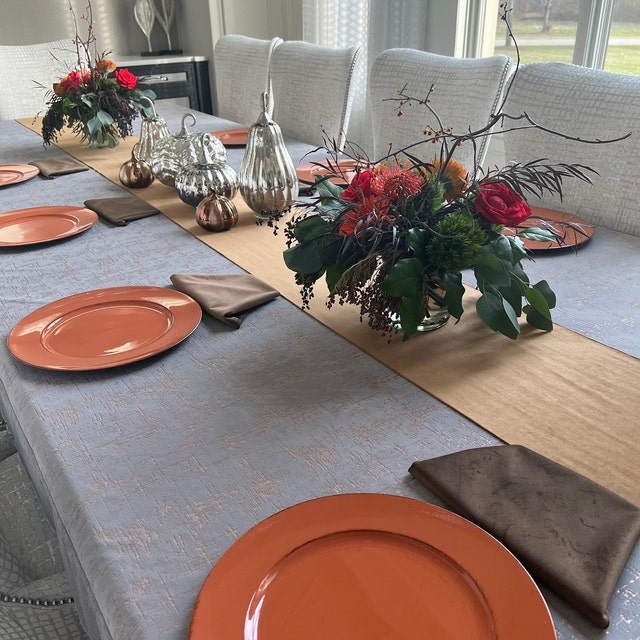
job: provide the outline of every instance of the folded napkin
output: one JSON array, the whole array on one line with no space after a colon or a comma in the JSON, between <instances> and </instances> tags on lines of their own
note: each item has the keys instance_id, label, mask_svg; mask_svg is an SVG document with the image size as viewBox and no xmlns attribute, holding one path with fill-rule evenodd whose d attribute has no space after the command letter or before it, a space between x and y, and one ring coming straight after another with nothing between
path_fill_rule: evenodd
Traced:
<instances>
[{"instance_id":1,"label":"folded napkin","mask_svg":"<svg viewBox=\"0 0 640 640\"><path fill-rule=\"evenodd\" d=\"M127 225L130 221L158 214L161 212L146 202L134 196L125 196L125 197L90 199L84 202L85 206L94 211L103 218L116 225L123 226Z\"/></svg>"},{"instance_id":2,"label":"folded napkin","mask_svg":"<svg viewBox=\"0 0 640 640\"><path fill-rule=\"evenodd\" d=\"M52 179L58 176L79 172L86 171L90 168L83 163L71 157L60 157L58 158L50 158L29 162L29 164L37 167L40 171L40 175L48 179Z\"/></svg>"},{"instance_id":3,"label":"folded napkin","mask_svg":"<svg viewBox=\"0 0 640 640\"><path fill-rule=\"evenodd\" d=\"M640 509L631 503L585 477L522 446L506 445L468 450L413 463L408 471L462 516L476 523L503 543L534 576L571 604L599 627L606 628L609 623L606 609L618 579L640 535Z\"/></svg>"},{"instance_id":4,"label":"folded napkin","mask_svg":"<svg viewBox=\"0 0 640 640\"><path fill-rule=\"evenodd\" d=\"M251 274L211 275L174 274L170 278L175 288L191 296L202 306L203 310L227 325L235 329L239 328L250 310L273 299L280 293Z\"/></svg>"}]
</instances>

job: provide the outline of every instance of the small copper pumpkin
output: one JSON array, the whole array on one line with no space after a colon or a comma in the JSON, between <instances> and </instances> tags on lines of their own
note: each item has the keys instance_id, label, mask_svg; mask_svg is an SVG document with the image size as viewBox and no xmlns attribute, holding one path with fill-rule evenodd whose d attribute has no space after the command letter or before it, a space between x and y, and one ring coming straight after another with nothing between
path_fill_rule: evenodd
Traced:
<instances>
[{"instance_id":1,"label":"small copper pumpkin","mask_svg":"<svg viewBox=\"0 0 640 640\"><path fill-rule=\"evenodd\" d=\"M125 186L131 188L145 188L151 185L155 179L152 170L151 165L138 157L138 143L136 143L132 150L131 159L124 163L120 166L119 176L120 182Z\"/></svg>"},{"instance_id":2,"label":"small copper pumpkin","mask_svg":"<svg viewBox=\"0 0 640 640\"><path fill-rule=\"evenodd\" d=\"M198 224L203 228L209 231L217 232L229 230L238 223L238 213L236 207L230 199L215 192L200 201L196 209L195 217Z\"/></svg>"}]
</instances>

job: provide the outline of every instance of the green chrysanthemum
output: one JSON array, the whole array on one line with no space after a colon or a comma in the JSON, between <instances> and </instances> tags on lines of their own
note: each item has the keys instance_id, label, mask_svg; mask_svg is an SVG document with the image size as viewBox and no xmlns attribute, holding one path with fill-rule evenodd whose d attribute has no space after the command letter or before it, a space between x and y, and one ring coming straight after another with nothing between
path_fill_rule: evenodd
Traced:
<instances>
[{"instance_id":1,"label":"green chrysanthemum","mask_svg":"<svg viewBox=\"0 0 640 640\"><path fill-rule=\"evenodd\" d=\"M473 260L487 240L487 235L485 231L465 208L452 213L439 221L434 228L435 233L427 245L426 250L432 264L436 269L452 272L457 272L470 266Z\"/></svg>"}]
</instances>

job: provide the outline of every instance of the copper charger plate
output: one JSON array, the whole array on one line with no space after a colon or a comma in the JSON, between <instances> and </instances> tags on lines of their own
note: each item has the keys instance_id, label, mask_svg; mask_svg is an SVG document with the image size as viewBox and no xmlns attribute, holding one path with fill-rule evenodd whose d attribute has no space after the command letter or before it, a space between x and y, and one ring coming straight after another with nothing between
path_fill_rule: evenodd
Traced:
<instances>
[{"instance_id":1,"label":"copper charger plate","mask_svg":"<svg viewBox=\"0 0 640 640\"><path fill-rule=\"evenodd\" d=\"M507 549L481 528L446 510L418 500L383 494L345 494L325 497L295 505L264 520L239 538L217 562L203 584L194 609L189 634L190 640L217 638L228 640L320 640L345 637L351 640L413 640L420 638L443 640L514 638L521 640L556 640L556 633L547 605L529 574Z\"/></svg>"},{"instance_id":2,"label":"copper charger plate","mask_svg":"<svg viewBox=\"0 0 640 640\"><path fill-rule=\"evenodd\" d=\"M541 207L531 207L533 215L522 223L521 226L548 228L563 237L562 243L536 241L525 238L521 238L526 249L533 251L545 251L562 249L579 246L587 242L593 237L594 231L593 225L572 214ZM506 234L513 234L514 230L510 228L505 228Z\"/></svg>"},{"instance_id":3,"label":"copper charger plate","mask_svg":"<svg viewBox=\"0 0 640 640\"><path fill-rule=\"evenodd\" d=\"M39 168L32 165L18 164L0 164L0 187L28 180L34 177L40 173Z\"/></svg>"},{"instance_id":4,"label":"copper charger plate","mask_svg":"<svg viewBox=\"0 0 640 640\"><path fill-rule=\"evenodd\" d=\"M14 247L42 243L60 239L75 235L88 229L94 225L99 218L94 211L85 208L69 206L43 206L16 210L0 214L0 247Z\"/></svg>"},{"instance_id":5,"label":"copper charger plate","mask_svg":"<svg viewBox=\"0 0 640 640\"><path fill-rule=\"evenodd\" d=\"M162 352L176 345L193 332L201 320L202 312L198 303L186 294L170 289L146 286L127 286L90 291L70 296L48 304L27 315L12 330L8 339L9 350L15 357L29 365L45 369L75 371L98 370L135 362Z\"/></svg>"},{"instance_id":6,"label":"copper charger plate","mask_svg":"<svg viewBox=\"0 0 640 640\"><path fill-rule=\"evenodd\" d=\"M216 131L211 132L211 134L218 138L226 147L239 147L244 146L247 144L249 128L239 128Z\"/></svg>"},{"instance_id":7,"label":"copper charger plate","mask_svg":"<svg viewBox=\"0 0 640 640\"><path fill-rule=\"evenodd\" d=\"M356 166L356 160L349 158L329 161L333 168L328 167L328 162L311 162L298 166L296 170L299 181L308 184L313 185L317 176L323 176L332 175L329 179L331 182L339 186L348 186L355 174Z\"/></svg>"}]
</instances>

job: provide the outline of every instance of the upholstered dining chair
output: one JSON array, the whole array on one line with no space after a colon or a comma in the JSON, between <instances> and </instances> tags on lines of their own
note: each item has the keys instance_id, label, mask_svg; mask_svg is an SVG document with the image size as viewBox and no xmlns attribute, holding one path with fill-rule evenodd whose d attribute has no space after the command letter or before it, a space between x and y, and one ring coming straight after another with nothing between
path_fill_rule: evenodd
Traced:
<instances>
[{"instance_id":1,"label":"upholstered dining chair","mask_svg":"<svg viewBox=\"0 0 640 640\"><path fill-rule=\"evenodd\" d=\"M427 139L424 130L438 131L440 127L438 121L425 106L415 101L400 108L398 91L419 99L426 99L431 85L433 89L429 96L429 103L445 127L457 134L479 129L487 124L500 103L512 60L504 55L473 59L460 59L417 50L397 48L384 51L373 62L369 79L369 103L372 115L373 137L373 156L378 159L423 139ZM487 138L481 138L475 154L471 143L460 145L453 157L470 172L482 163L487 150ZM410 153L424 161L431 161L436 155L435 145L425 143L411 149Z\"/></svg>"},{"instance_id":2,"label":"upholstered dining chair","mask_svg":"<svg viewBox=\"0 0 640 640\"><path fill-rule=\"evenodd\" d=\"M35 44L21 45L0 45L0 86L4 87L0 95L0 119L9 119L34 116L45 110L46 92L52 89L52 85L77 65L77 54L70 39L65 39Z\"/></svg>"},{"instance_id":3,"label":"upholstered dining chair","mask_svg":"<svg viewBox=\"0 0 640 640\"><path fill-rule=\"evenodd\" d=\"M339 148L343 148L346 138L352 103L351 82L359 51L356 47L337 49L300 41L286 41L275 49L271 57L270 72L273 88L273 117L285 135L300 141L321 146L327 141L335 141Z\"/></svg>"},{"instance_id":4,"label":"upholstered dining chair","mask_svg":"<svg viewBox=\"0 0 640 640\"><path fill-rule=\"evenodd\" d=\"M526 112L531 119L540 125L573 137L594 140L614 139L631 132L631 136L623 141L607 144L591 144L570 140L541 131L530 129L503 133L506 160L524 163L544 158L553 163L578 163L595 169L599 175L592 175L593 186L572 177L563 182L563 198L545 196L541 201L528 198L531 204L574 214L592 224L640 236L640 140L637 133L640 120L640 77L596 70L560 62L537 62L523 65L518 71L508 94L505 112L514 117ZM523 121L515 122L506 121L504 127L525 125Z\"/></svg>"},{"instance_id":5,"label":"upholstered dining chair","mask_svg":"<svg viewBox=\"0 0 640 640\"><path fill-rule=\"evenodd\" d=\"M273 50L282 43L282 39L277 37L270 40L263 40L241 35L223 35L216 43L213 58L217 99L217 116L245 125L250 125L257 119L261 108L261 94L265 91L270 94L269 63Z\"/></svg>"}]
</instances>

